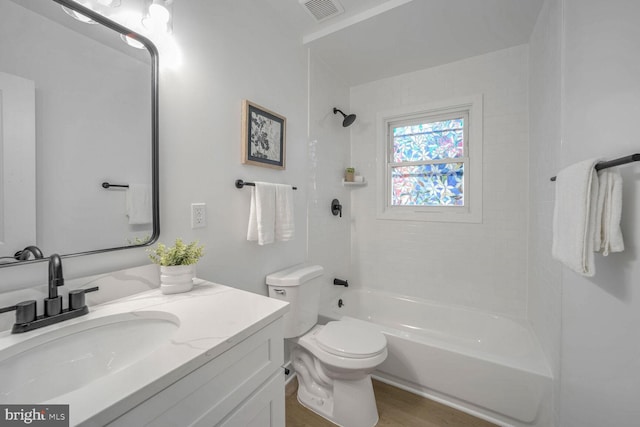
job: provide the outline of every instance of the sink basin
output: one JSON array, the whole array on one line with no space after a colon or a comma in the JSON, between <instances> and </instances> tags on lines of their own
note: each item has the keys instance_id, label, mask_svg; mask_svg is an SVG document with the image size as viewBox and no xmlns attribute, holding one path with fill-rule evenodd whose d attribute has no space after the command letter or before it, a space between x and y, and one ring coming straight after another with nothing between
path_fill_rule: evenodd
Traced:
<instances>
[{"instance_id":1,"label":"sink basin","mask_svg":"<svg viewBox=\"0 0 640 427\"><path fill-rule=\"evenodd\" d=\"M10 346L0 351L0 402L5 404L18 403L40 403L80 388L96 380L119 371L142 359L168 342L180 324L178 318L171 314L158 311L143 311L145 312L125 313L91 319L66 326L27 339Z\"/></svg>"}]
</instances>

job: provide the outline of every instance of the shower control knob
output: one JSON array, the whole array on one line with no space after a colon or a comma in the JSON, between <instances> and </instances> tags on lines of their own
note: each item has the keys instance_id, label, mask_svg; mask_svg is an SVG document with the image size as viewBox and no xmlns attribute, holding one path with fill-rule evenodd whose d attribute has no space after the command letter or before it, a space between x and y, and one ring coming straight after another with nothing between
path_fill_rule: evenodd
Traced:
<instances>
[{"instance_id":1,"label":"shower control knob","mask_svg":"<svg viewBox=\"0 0 640 427\"><path fill-rule=\"evenodd\" d=\"M338 216L342 217L342 206L339 201L338 199L333 199L331 203L331 211L334 216L340 215Z\"/></svg>"}]
</instances>

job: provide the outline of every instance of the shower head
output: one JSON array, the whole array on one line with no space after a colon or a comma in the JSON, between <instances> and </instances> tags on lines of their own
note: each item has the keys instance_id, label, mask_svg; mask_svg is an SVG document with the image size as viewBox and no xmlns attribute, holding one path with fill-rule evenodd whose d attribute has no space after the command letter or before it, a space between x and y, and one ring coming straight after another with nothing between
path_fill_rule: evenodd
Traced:
<instances>
[{"instance_id":1,"label":"shower head","mask_svg":"<svg viewBox=\"0 0 640 427\"><path fill-rule=\"evenodd\" d=\"M356 115L355 114L351 114L347 115L340 110L336 108L333 108L333 113L335 114L339 113L344 117L343 124L342 122L343 127L347 127L351 125L355 120L356 119Z\"/></svg>"}]
</instances>

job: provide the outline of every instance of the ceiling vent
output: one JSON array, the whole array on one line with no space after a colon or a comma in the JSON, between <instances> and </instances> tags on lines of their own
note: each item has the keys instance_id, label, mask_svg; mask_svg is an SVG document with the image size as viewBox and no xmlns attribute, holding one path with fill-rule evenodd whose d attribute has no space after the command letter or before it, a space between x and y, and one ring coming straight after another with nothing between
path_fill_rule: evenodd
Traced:
<instances>
[{"instance_id":1,"label":"ceiling vent","mask_svg":"<svg viewBox=\"0 0 640 427\"><path fill-rule=\"evenodd\" d=\"M299 3L304 6L305 10L318 22L321 22L325 20L336 16L344 12L343 6L335 0L299 0Z\"/></svg>"}]
</instances>

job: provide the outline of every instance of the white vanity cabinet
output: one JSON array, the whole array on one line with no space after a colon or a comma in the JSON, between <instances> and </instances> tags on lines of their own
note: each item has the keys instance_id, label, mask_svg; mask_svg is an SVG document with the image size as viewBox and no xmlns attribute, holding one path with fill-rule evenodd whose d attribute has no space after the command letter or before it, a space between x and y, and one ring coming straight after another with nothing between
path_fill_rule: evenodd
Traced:
<instances>
[{"instance_id":1,"label":"white vanity cabinet","mask_svg":"<svg viewBox=\"0 0 640 427\"><path fill-rule=\"evenodd\" d=\"M107 425L114 427L149 426L167 427L184 426L230 426L284 427L285 421L283 356L283 325L280 317L205 364L180 379L114 420Z\"/></svg>"},{"instance_id":2,"label":"white vanity cabinet","mask_svg":"<svg viewBox=\"0 0 640 427\"><path fill-rule=\"evenodd\" d=\"M39 394L42 403L69 405L69 425L74 427L211 426L231 426L284 427L284 342L283 317L289 308L286 302L219 284L197 280L192 291L164 296L157 288L90 306L89 314L23 334L0 333L0 355L6 372L27 372L1 382L5 390L16 390L26 396ZM58 358L53 370L33 370L33 360L50 360L40 346L44 343L54 349ZM34 349L32 355L42 351L40 359L12 358L5 355L20 353L25 349Z\"/></svg>"}]
</instances>

